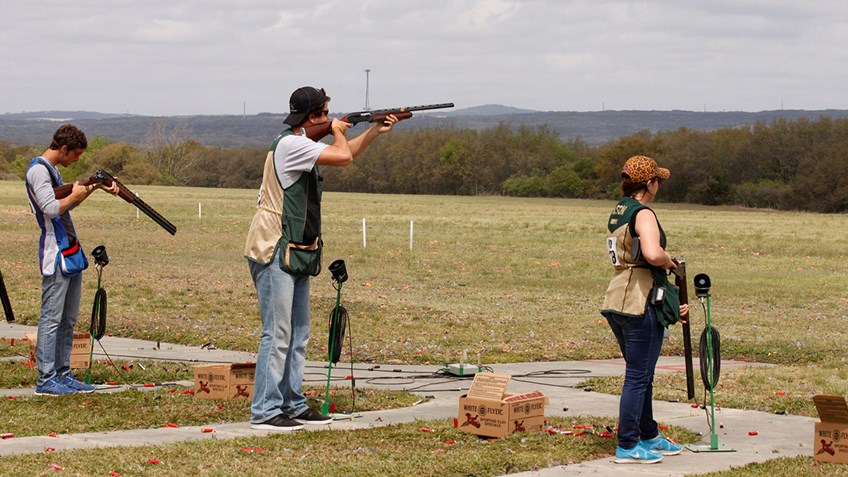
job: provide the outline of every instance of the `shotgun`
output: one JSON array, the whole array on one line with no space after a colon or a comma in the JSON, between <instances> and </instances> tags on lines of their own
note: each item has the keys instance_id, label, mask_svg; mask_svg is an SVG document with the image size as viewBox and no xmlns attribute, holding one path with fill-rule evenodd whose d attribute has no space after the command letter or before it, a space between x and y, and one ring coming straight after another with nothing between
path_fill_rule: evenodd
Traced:
<instances>
[{"instance_id":1,"label":"shotgun","mask_svg":"<svg viewBox=\"0 0 848 477\"><path fill-rule=\"evenodd\" d=\"M361 122L376 122L383 123L388 115L395 115L399 121L413 117L413 111L418 111L451 108L454 107L454 103L441 103L439 104L424 105L376 110L364 111L349 113L339 119L355 125ZM318 141L327 135L331 132L332 121L328 121L324 123L305 128L306 132L306 136L314 141Z\"/></svg>"},{"instance_id":2,"label":"shotgun","mask_svg":"<svg viewBox=\"0 0 848 477\"><path fill-rule=\"evenodd\" d=\"M2 305L7 322L10 323L14 322L15 320L11 304L3 278L1 271L0 274L0 302L2 302Z\"/></svg>"},{"instance_id":3,"label":"shotgun","mask_svg":"<svg viewBox=\"0 0 848 477\"><path fill-rule=\"evenodd\" d=\"M685 366L687 385L687 397L690 401L695 397L694 380L692 350L689 318L688 316L685 322L681 321L681 326L683 334L684 354ZM673 271L675 278L675 285L679 288L680 304L688 304L688 294L685 262L672 259L677 266Z\"/></svg>"},{"instance_id":4,"label":"shotgun","mask_svg":"<svg viewBox=\"0 0 848 477\"><path fill-rule=\"evenodd\" d=\"M176 227L147 204L131 191L124 185L110 174L102 169L98 169L94 174L87 179L79 181L81 185L86 186L96 184L103 184L110 187L114 182L119 188L118 196L127 202L135 206L172 235L176 234ZM74 184L64 184L54 188L55 198L60 199L66 197L71 193Z\"/></svg>"}]
</instances>

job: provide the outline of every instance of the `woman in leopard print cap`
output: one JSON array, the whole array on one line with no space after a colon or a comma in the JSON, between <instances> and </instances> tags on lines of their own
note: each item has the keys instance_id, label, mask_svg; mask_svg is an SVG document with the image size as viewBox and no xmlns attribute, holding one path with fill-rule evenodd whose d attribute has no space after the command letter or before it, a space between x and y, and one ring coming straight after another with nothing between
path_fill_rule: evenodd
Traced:
<instances>
[{"instance_id":1,"label":"woman in leopard print cap","mask_svg":"<svg viewBox=\"0 0 848 477\"><path fill-rule=\"evenodd\" d=\"M652 383L663 340L664 327L658 322L654 305L650 303L649 296L653 285L652 268L669 269L677 268L671 257L665 250L666 236L655 214L647 205L655 199L662 181L670 178L670 170L657 166L657 162L643 154L629 158L622 169L622 198L616 205L608 220L607 249L614 271L601 312L607 320L616 338L626 362L625 379L620 400L618 442L615 463L655 463L661 461L664 455L676 455L682 451L682 447L664 438L660 433L652 412ZM689 310L685 304L681 309L681 317L685 317Z\"/></svg>"}]
</instances>

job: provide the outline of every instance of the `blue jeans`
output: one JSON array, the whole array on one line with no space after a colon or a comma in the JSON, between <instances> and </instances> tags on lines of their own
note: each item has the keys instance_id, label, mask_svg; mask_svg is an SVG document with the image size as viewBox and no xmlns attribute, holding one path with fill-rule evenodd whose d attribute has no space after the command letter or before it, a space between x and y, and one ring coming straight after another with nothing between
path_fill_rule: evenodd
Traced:
<instances>
[{"instance_id":1,"label":"blue jeans","mask_svg":"<svg viewBox=\"0 0 848 477\"><path fill-rule=\"evenodd\" d=\"M607 316L607 320L618 342L626 363L625 378L620 399L618 441L619 446L626 449L632 448L639 443L640 439L650 439L658 436L658 425L653 418L652 403L652 385L656 364L661 352L664 330L663 326L658 323L653 305L648 304L643 317L629 317L611 313Z\"/></svg>"},{"instance_id":2,"label":"blue jeans","mask_svg":"<svg viewBox=\"0 0 848 477\"><path fill-rule=\"evenodd\" d=\"M269 264L265 265L248 261L250 271L257 293L262 324L262 332L257 356L254 391L251 409L251 423L261 423L281 413L292 418L309 408L302 390L302 384L306 361L306 350L309 339L310 319L310 279L309 275L297 276L288 274L280 266L278 250Z\"/></svg>"},{"instance_id":3,"label":"blue jeans","mask_svg":"<svg viewBox=\"0 0 848 477\"><path fill-rule=\"evenodd\" d=\"M72 350L74 327L79 315L82 285L82 274L69 278L57 270L52 276L45 276L42 280L42 304L37 333L37 366L39 373L37 385L42 386L55 377L62 378L70 372L70 355Z\"/></svg>"}]
</instances>

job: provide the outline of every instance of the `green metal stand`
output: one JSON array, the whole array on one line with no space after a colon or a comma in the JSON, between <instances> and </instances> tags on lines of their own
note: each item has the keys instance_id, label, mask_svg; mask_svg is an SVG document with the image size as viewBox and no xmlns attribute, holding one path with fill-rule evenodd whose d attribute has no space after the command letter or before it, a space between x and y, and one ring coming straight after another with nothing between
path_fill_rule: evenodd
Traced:
<instances>
[{"instance_id":1,"label":"green metal stand","mask_svg":"<svg viewBox=\"0 0 848 477\"><path fill-rule=\"evenodd\" d=\"M684 447L693 452L734 452L736 450L720 444L716 431L715 410L715 397L714 390L715 384L713 360L713 353L712 332L710 312L710 298L708 294L706 297L706 325L707 347L707 355L710 389L710 424L711 432L709 445L695 445L691 444Z\"/></svg>"}]
</instances>

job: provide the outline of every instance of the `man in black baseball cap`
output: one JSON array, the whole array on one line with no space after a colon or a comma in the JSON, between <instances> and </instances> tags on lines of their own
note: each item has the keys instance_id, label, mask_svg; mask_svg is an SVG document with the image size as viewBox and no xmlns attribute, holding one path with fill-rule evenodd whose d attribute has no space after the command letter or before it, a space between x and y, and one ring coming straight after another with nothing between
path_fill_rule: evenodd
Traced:
<instances>
[{"instance_id":1,"label":"man in black baseball cap","mask_svg":"<svg viewBox=\"0 0 848 477\"><path fill-rule=\"evenodd\" d=\"M244 252L257 293L262 329L257 356L250 424L252 428L282 432L288 432L300 429L305 425L327 425L333 420L310 409L302 390L302 384L306 361L306 349L310 332L310 278L320 273L322 248L321 227L321 192L324 181L318 172L318 166L345 166L350 164L379 136L392 130L397 118L390 114L384 122L376 122L362 134L348 141L344 134L351 123L329 117L329 98L322 88L302 87L293 92L290 99L290 112L284 123L288 126L273 142L267 153L256 211L249 229ZM329 123L333 143L317 142L306 135L307 128Z\"/></svg>"}]
</instances>

